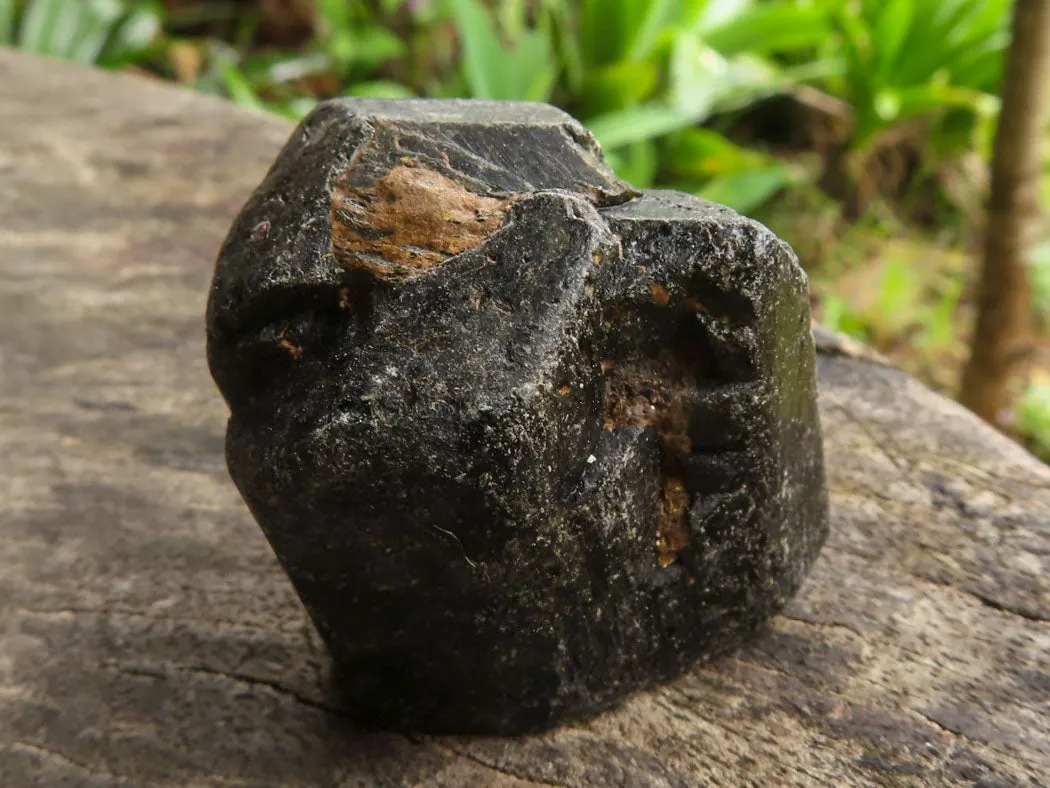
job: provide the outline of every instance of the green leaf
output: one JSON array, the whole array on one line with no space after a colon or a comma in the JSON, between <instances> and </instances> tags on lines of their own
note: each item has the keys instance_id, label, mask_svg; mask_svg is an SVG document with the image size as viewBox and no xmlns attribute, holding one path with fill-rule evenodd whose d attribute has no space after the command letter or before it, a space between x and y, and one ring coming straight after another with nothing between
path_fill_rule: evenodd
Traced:
<instances>
[{"instance_id":1,"label":"green leaf","mask_svg":"<svg viewBox=\"0 0 1050 788\"><path fill-rule=\"evenodd\" d=\"M883 57L878 61L880 84L902 87L918 85L932 78L939 72L950 72L957 58L981 47L977 39L967 40L979 3L991 3L997 0L943 0L939 3L917 2L913 0L908 33L892 59ZM872 14L872 24L875 28L883 21L880 14Z\"/></svg>"},{"instance_id":2,"label":"green leaf","mask_svg":"<svg viewBox=\"0 0 1050 788\"><path fill-rule=\"evenodd\" d=\"M670 67L670 81L669 92L672 104L680 110L700 119L705 118L714 112L722 99L737 89L738 82L748 83L750 79L734 73L734 64L712 48L690 35L681 35L676 38L672 51Z\"/></svg>"},{"instance_id":3,"label":"green leaf","mask_svg":"<svg viewBox=\"0 0 1050 788\"><path fill-rule=\"evenodd\" d=\"M15 44L15 39L16 6L18 0L0 0L0 44Z\"/></svg>"},{"instance_id":4,"label":"green leaf","mask_svg":"<svg viewBox=\"0 0 1050 788\"><path fill-rule=\"evenodd\" d=\"M672 103L678 110L697 119L706 118L715 111L743 107L759 98L773 94L785 86L787 80L769 61L749 56L739 56L729 60L698 40L695 35L683 34L676 37L671 54L669 95Z\"/></svg>"},{"instance_id":5,"label":"green leaf","mask_svg":"<svg viewBox=\"0 0 1050 788\"><path fill-rule=\"evenodd\" d=\"M31 0L25 3L19 31L15 31L18 0L0 0L0 40L12 41L24 50L109 67L118 66L143 52L152 42L160 27L154 4L141 0L130 10L125 0Z\"/></svg>"},{"instance_id":6,"label":"green leaf","mask_svg":"<svg viewBox=\"0 0 1050 788\"><path fill-rule=\"evenodd\" d=\"M506 35L512 39L517 39L527 31L527 9L524 0L500 0L493 9L498 18L499 27L503 30Z\"/></svg>"},{"instance_id":7,"label":"green leaf","mask_svg":"<svg viewBox=\"0 0 1050 788\"><path fill-rule=\"evenodd\" d=\"M955 323L959 302L964 290L964 280L960 277L956 277L947 282L936 303L926 311L923 320L923 329L917 343L929 352L935 352L937 348L949 348L958 341Z\"/></svg>"},{"instance_id":8,"label":"green leaf","mask_svg":"<svg viewBox=\"0 0 1050 788\"><path fill-rule=\"evenodd\" d=\"M697 192L699 197L727 205L742 213L747 214L762 205L778 192L795 182L795 176L786 166L776 164L763 168L743 171L718 177L709 182Z\"/></svg>"},{"instance_id":9,"label":"green leaf","mask_svg":"<svg viewBox=\"0 0 1050 788\"><path fill-rule=\"evenodd\" d=\"M791 3L780 2L763 4L738 15L719 26L705 31L702 35L704 42L726 56L742 53L759 54L785 53L814 49L831 34L825 14L818 9Z\"/></svg>"},{"instance_id":10,"label":"green leaf","mask_svg":"<svg viewBox=\"0 0 1050 788\"><path fill-rule=\"evenodd\" d=\"M674 109L658 106L642 106L604 114L588 120L586 124L603 147L612 149L624 145L654 139L672 132L688 128L695 123L693 118Z\"/></svg>"},{"instance_id":11,"label":"green leaf","mask_svg":"<svg viewBox=\"0 0 1050 788\"><path fill-rule=\"evenodd\" d=\"M999 103L997 96L966 88L931 83L898 91L899 117L912 117L954 108L969 110L980 116L985 117L996 114Z\"/></svg>"},{"instance_id":12,"label":"green leaf","mask_svg":"<svg viewBox=\"0 0 1050 788\"><path fill-rule=\"evenodd\" d=\"M1033 451L1050 463L1050 379L1041 376L1034 379L1021 397L1016 407L1018 432L1028 437L1031 442Z\"/></svg>"},{"instance_id":13,"label":"green leaf","mask_svg":"<svg viewBox=\"0 0 1050 788\"><path fill-rule=\"evenodd\" d=\"M704 0L583 0L579 11L578 40L582 61L591 68L598 68L622 61L640 62L654 58L661 44L679 30L691 27ZM552 5L573 5L555 0Z\"/></svg>"},{"instance_id":14,"label":"green leaf","mask_svg":"<svg viewBox=\"0 0 1050 788\"><path fill-rule=\"evenodd\" d=\"M1009 34L1004 31L958 54L950 66L951 83L988 92L999 92L1005 55L1010 39Z\"/></svg>"},{"instance_id":15,"label":"green leaf","mask_svg":"<svg viewBox=\"0 0 1050 788\"><path fill-rule=\"evenodd\" d=\"M696 35L680 34L675 39L672 49L669 71L670 85L669 92L673 105L683 112L702 118L713 108L720 89L719 80L729 68L723 56L701 43Z\"/></svg>"},{"instance_id":16,"label":"green leaf","mask_svg":"<svg viewBox=\"0 0 1050 788\"><path fill-rule=\"evenodd\" d=\"M821 321L824 326L833 331L846 334L859 340L867 342L871 340L871 332L867 323L859 313L851 307L846 300L838 296L827 294L821 300Z\"/></svg>"},{"instance_id":17,"label":"green leaf","mask_svg":"<svg viewBox=\"0 0 1050 788\"><path fill-rule=\"evenodd\" d=\"M406 51L406 46L398 36L387 28L372 25L353 32L353 37L355 54L353 60L369 67L375 67L389 60L402 56Z\"/></svg>"},{"instance_id":18,"label":"green leaf","mask_svg":"<svg viewBox=\"0 0 1050 788\"><path fill-rule=\"evenodd\" d=\"M323 39L324 46L333 61L345 66L352 63L356 54L356 39L350 31L342 30L336 30Z\"/></svg>"},{"instance_id":19,"label":"green leaf","mask_svg":"<svg viewBox=\"0 0 1050 788\"><path fill-rule=\"evenodd\" d=\"M452 12L460 35L463 52L463 66L472 97L488 99L500 98L500 91L497 82L500 71L504 68L502 47L489 17L484 8L475 0L450 0Z\"/></svg>"},{"instance_id":20,"label":"green leaf","mask_svg":"<svg viewBox=\"0 0 1050 788\"><path fill-rule=\"evenodd\" d=\"M639 188L648 188L653 185L659 165L659 158L656 146L652 141L639 141L623 147L620 152L615 170L620 177Z\"/></svg>"},{"instance_id":21,"label":"green leaf","mask_svg":"<svg viewBox=\"0 0 1050 788\"><path fill-rule=\"evenodd\" d=\"M377 80L373 81L360 82L350 85L345 95L389 99L402 99L415 98L415 94L407 87L391 80Z\"/></svg>"},{"instance_id":22,"label":"green leaf","mask_svg":"<svg viewBox=\"0 0 1050 788\"><path fill-rule=\"evenodd\" d=\"M625 60L639 62L644 61L651 56L660 39L671 32L677 7L677 0L651 0L643 4L644 15L635 29L634 34L625 54Z\"/></svg>"},{"instance_id":23,"label":"green leaf","mask_svg":"<svg viewBox=\"0 0 1050 788\"><path fill-rule=\"evenodd\" d=\"M451 8L460 34L463 53L463 68L471 94L475 98L542 101L549 97L557 75L550 30L533 29L526 32L512 45L504 46L498 36L492 19L484 7L475 0L451 0Z\"/></svg>"},{"instance_id":24,"label":"green leaf","mask_svg":"<svg viewBox=\"0 0 1050 788\"><path fill-rule=\"evenodd\" d=\"M690 179L704 179L774 166L776 161L765 154L739 146L713 130L705 128L691 128L678 133L666 148L665 165L670 172L680 177Z\"/></svg>"},{"instance_id":25,"label":"green leaf","mask_svg":"<svg viewBox=\"0 0 1050 788\"><path fill-rule=\"evenodd\" d=\"M107 67L114 68L136 59L149 49L157 39L162 29L160 12L151 5L139 5L124 16L113 31L99 56L99 63Z\"/></svg>"},{"instance_id":26,"label":"green leaf","mask_svg":"<svg viewBox=\"0 0 1050 788\"><path fill-rule=\"evenodd\" d=\"M19 39L19 48L36 53L61 57L65 57L75 42L84 8L78 0L33 0L27 6L24 12Z\"/></svg>"},{"instance_id":27,"label":"green leaf","mask_svg":"<svg viewBox=\"0 0 1050 788\"><path fill-rule=\"evenodd\" d=\"M310 97L296 97L283 102L277 105L267 104L263 108L275 111L279 114L297 121L301 120L318 105L318 100Z\"/></svg>"},{"instance_id":28,"label":"green leaf","mask_svg":"<svg viewBox=\"0 0 1050 788\"><path fill-rule=\"evenodd\" d=\"M862 69L869 67L872 59L872 44L869 29L847 9L842 9L836 16L837 25L841 38L845 57L854 76L863 73Z\"/></svg>"},{"instance_id":29,"label":"green leaf","mask_svg":"<svg viewBox=\"0 0 1050 788\"><path fill-rule=\"evenodd\" d=\"M639 63L621 62L606 66L590 74L581 93L581 114L587 116L620 110L626 107L637 105L649 97L657 87L659 76L656 64L648 62Z\"/></svg>"},{"instance_id":30,"label":"green leaf","mask_svg":"<svg viewBox=\"0 0 1050 788\"><path fill-rule=\"evenodd\" d=\"M892 75L897 58L908 35L913 16L914 8L913 0L887 0L883 5L873 32L872 45L878 64L878 73L880 81L885 83Z\"/></svg>"},{"instance_id":31,"label":"green leaf","mask_svg":"<svg viewBox=\"0 0 1050 788\"><path fill-rule=\"evenodd\" d=\"M1032 269L1032 293L1033 305L1037 311L1043 315L1047 322L1047 327L1050 328L1050 240L1034 247L1030 253L1030 262Z\"/></svg>"},{"instance_id":32,"label":"green leaf","mask_svg":"<svg viewBox=\"0 0 1050 788\"><path fill-rule=\"evenodd\" d=\"M582 0L577 36L581 58L581 61L591 67L603 65L605 61L601 57L600 41L601 43L599 16L600 0Z\"/></svg>"},{"instance_id":33,"label":"green leaf","mask_svg":"<svg viewBox=\"0 0 1050 788\"><path fill-rule=\"evenodd\" d=\"M919 298L919 282L910 260L894 257L885 263L880 277L876 313L890 325L900 325L910 319L915 311L915 305Z\"/></svg>"},{"instance_id":34,"label":"green leaf","mask_svg":"<svg viewBox=\"0 0 1050 788\"><path fill-rule=\"evenodd\" d=\"M84 0L82 13L76 36L66 54L69 59L86 63L93 63L98 60L113 30L124 13L123 4L117 0Z\"/></svg>"},{"instance_id":35,"label":"green leaf","mask_svg":"<svg viewBox=\"0 0 1050 788\"><path fill-rule=\"evenodd\" d=\"M316 0L315 5L322 31L321 36L326 37L334 37L340 35L349 35L353 33L353 11L350 0Z\"/></svg>"},{"instance_id":36,"label":"green leaf","mask_svg":"<svg viewBox=\"0 0 1050 788\"><path fill-rule=\"evenodd\" d=\"M583 0L580 27L580 37L585 61L592 67L598 67L625 59L632 39L637 32L644 9L644 0Z\"/></svg>"},{"instance_id":37,"label":"green leaf","mask_svg":"<svg viewBox=\"0 0 1050 788\"><path fill-rule=\"evenodd\" d=\"M537 30L533 30L523 37L513 49L508 64L512 70L510 76L518 76L519 84L508 90L506 99L521 99L525 101L545 101L549 98L558 74L554 66L549 38Z\"/></svg>"},{"instance_id":38,"label":"green leaf","mask_svg":"<svg viewBox=\"0 0 1050 788\"><path fill-rule=\"evenodd\" d=\"M583 88L585 73L583 50L579 37L574 34L574 20L568 4L557 2L552 7L547 6L548 15L547 20L551 29L551 38L557 42L558 53L564 69L566 85L570 94L579 95Z\"/></svg>"},{"instance_id":39,"label":"green leaf","mask_svg":"<svg viewBox=\"0 0 1050 788\"><path fill-rule=\"evenodd\" d=\"M252 84L280 85L296 81L315 74L322 73L333 67L332 59L327 53L319 51L290 56L283 51L263 52L248 55L241 61L240 70Z\"/></svg>"},{"instance_id":40,"label":"green leaf","mask_svg":"<svg viewBox=\"0 0 1050 788\"><path fill-rule=\"evenodd\" d=\"M733 20L748 10L753 4L752 0L709 0L702 5L695 17L697 18L693 29L704 34L711 30L731 24Z\"/></svg>"},{"instance_id":41,"label":"green leaf","mask_svg":"<svg viewBox=\"0 0 1050 788\"><path fill-rule=\"evenodd\" d=\"M267 107L258 97L245 76L232 61L224 57L218 57L215 62L225 91L235 103L248 108L265 111Z\"/></svg>"}]
</instances>

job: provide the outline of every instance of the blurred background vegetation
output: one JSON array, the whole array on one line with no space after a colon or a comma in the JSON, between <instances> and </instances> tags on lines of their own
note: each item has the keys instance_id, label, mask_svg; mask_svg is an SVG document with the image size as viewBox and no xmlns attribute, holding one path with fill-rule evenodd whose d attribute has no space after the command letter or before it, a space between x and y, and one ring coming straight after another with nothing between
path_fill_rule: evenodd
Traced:
<instances>
[{"instance_id":1,"label":"blurred background vegetation","mask_svg":"<svg viewBox=\"0 0 1050 788\"><path fill-rule=\"evenodd\" d=\"M1010 38L1010 0L0 0L0 43L44 54L155 75L256 109L299 118L321 99L345 95L388 97L470 97L554 102L582 120L597 135L613 168L637 186L668 186L726 203L768 224L794 246L811 277L815 317L865 342L949 396L955 393L972 329L977 267L1004 54ZM1006 426L1045 460L1050 455L1050 225L1030 258L1037 350L1016 388ZM1044 199L1050 198L1050 167L1042 177Z\"/></svg>"}]
</instances>

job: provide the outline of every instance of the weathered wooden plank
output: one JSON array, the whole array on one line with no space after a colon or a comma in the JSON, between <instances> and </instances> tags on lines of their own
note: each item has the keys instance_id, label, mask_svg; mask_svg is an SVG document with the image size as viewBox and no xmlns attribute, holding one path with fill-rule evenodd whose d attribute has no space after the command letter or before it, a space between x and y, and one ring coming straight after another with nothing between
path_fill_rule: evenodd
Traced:
<instances>
[{"instance_id":1,"label":"weathered wooden plank","mask_svg":"<svg viewBox=\"0 0 1050 788\"><path fill-rule=\"evenodd\" d=\"M221 455L226 412L204 364L202 311L214 255L227 225L289 131L287 124L138 78L102 74L9 53L0 57L0 786L384 786L1009 785L1050 784L1050 470L961 409L877 360L853 358L848 346L825 339L820 371L833 520L831 539L802 593L753 645L590 721L524 739L416 738L354 731L329 683L329 662L289 585L226 475Z\"/></svg>"}]
</instances>

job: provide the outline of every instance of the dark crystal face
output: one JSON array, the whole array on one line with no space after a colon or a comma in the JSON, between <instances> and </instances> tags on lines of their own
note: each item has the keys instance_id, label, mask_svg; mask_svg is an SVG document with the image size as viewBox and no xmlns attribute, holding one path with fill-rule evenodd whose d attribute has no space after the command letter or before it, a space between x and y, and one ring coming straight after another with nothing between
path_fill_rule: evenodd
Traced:
<instances>
[{"instance_id":1,"label":"dark crystal face","mask_svg":"<svg viewBox=\"0 0 1050 788\"><path fill-rule=\"evenodd\" d=\"M213 374L231 407L226 449L230 470L339 665L350 702L363 719L398 728L502 733L536 729L600 708L735 645L787 602L814 559L826 534L827 516L805 277L788 247L765 228L722 207L674 192L638 193L609 172L585 130L549 106L477 102L388 102L345 100L323 105L300 126L232 228L220 255L208 308L209 358Z\"/></svg>"}]
</instances>

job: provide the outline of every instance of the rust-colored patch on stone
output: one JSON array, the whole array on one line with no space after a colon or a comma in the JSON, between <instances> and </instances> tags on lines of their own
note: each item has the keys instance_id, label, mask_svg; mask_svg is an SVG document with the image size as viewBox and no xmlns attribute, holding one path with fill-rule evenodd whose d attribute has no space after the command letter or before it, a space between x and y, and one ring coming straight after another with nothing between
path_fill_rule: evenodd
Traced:
<instances>
[{"instance_id":1,"label":"rust-colored patch on stone","mask_svg":"<svg viewBox=\"0 0 1050 788\"><path fill-rule=\"evenodd\" d=\"M303 348L285 337L281 337L278 346L283 350L289 354L292 358L297 360L301 358L303 354Z\"/></svg>"},{"instance_id":2,"label":"rust-colored patch on stone","mask_svg":"<svg viewBox=\"0 0 1050 788\"><path fill-rule=\"evenodd\" d=\"M661 307L666 307L670 302L671 297L669 291L657 282L650 283L650 292L651 298L654 304Z\"/></svg>"},{"instance_id":3,"label":"rust-colored patch on stone","mask_svg":"<svg viewBox=\"0 0 1050 788\"><path fill-rule=\"evenodd\" d=\"M604 397L604 423L607 430L627 426L655 426L660 436L665 452L672 457L682 459L691 452L691 442L688 436L689 416L697 396L691 370L670 352L666 352L659 357L643 363L631 362L619 363L609 367L605 378Z\"/></svg>"},{"instance_id":4,"label":"rust-colored patch on stone","mask_svg":"<svg viewBox=\"0 0 1050 788\"><path fill-rule=\"evenodd\" d=\"M688 546L688 531L686 523L686 514L691 501L690 495L682 479L678 477L670 477L665 481L662 491L657 520L657 557L661 567L668 567L677 560L679 552Z\"/></svg>"},{"instance_id":5,"label":"rust-colored patch on stone","mask_svg":"<svg viewBox=\"0 0 1050 788\"><path fill-rule=\"evenodd\" d=\"M499 199L473 193L446 176L410 161L403 161L366 189L336 182L332 190L330 215L333 252L337 260L350 267L369 271L380 280L397 281L417 276L453 255L478 247L501 226L512 198Z\"/></svg>"},{"instance_id":6,"label":"rust-colored patch on stone","mask_svg":"<svg viewBox=\"0 0 1050 788\"><path fill-rule=\"evenodd\" d=\"M690 495L681 476L682 468L692 449L689 431L690 416L697 399L694 365L668 350L656 358L638 362L622 362L602 368L605 373L603 426L607 430L630 426L654 426L662 443L665 479L658 504L657 519L657 559L661 567L667 567L677 560L678 553L689 545L686 513L691 502Z\"/></svg>"}]
</instances>

